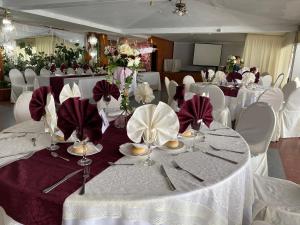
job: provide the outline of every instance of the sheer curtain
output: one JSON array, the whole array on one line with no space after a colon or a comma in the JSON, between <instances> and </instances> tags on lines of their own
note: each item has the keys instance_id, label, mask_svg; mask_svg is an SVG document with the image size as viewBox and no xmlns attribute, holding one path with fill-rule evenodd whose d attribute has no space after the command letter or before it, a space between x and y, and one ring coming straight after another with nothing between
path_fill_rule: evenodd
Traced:
<instances>
[{"instance_id":1,"label":"sheer curtain","mask_svg":"<svg viewBox=\"0 0 300 225\"><path fill-rule=\"evenodd\" d=\"M61 38L53 36L42 36L40 37L36 37L35 39L35 43L36 51L39 52L43 52L48 55L53 54L55 49L56 44L57 45L60 45L62 42L67 48L71 48L75 49L76 48L74 44Z\"/></svg>"}]
</instances>

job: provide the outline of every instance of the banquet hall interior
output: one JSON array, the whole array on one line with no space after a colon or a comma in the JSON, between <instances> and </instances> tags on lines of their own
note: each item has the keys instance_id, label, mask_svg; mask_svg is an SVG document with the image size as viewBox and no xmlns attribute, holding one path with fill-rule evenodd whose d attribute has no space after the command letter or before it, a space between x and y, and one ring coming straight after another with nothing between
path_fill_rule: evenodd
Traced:
<instances>
[{"instance_id":1,"label":"banquet hall interior","mask_svg":"<svg viewBox=\"0 0 300 225\"><path fill-rule=\"evenodd\" d=\"M300 16L300 0L73 0L0 0L0 225L236 225L300 225Z\"/></svg>"}]
</instances>

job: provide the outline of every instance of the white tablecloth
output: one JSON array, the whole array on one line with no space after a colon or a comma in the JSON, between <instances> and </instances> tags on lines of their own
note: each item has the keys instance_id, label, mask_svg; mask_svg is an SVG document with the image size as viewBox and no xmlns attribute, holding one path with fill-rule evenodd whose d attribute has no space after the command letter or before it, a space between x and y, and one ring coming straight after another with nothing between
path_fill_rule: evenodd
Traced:
<instances>
[{"instance_id":1,"label":"white tablecloth","mask_svg":"<svg viewBox=\"0 0 300 225\"><path fill-rule=\"evenodd\" d=\"M150 86L153 90L161 90L161 83L160 76L159 72L139 72L138 75L138 81L143 82L148 82Z\"/></svg>"},{"instance_id":2,"label":"white tablecloth","mask_svg":"<svg viewBox=\"0 0 300 225\"><path fill-rule=\"evenodd\" d=\"M117 224L124 225L206 225L210 224L219 225L251 225L252 215L253 191L249 148L243 138L237 138L206 135L205 142L197 142L200 151L173 156L162 150L154 149L153 158L157 163L151 167L142 166L139 162L144 160L125 157L121 158L118 162L136 162L136 166L111 166L88 182L86 186L86 194L82 196L78 195L78 191L72 194L65 200L63 210L63 224L70 225L113 225ZM0 140L2 148L1 155L5 152L14 153L39 149L49 145L49 137L42 135L38 138L37 146L33 147L30 139L33 134L27 134L26 136L13 139ZM42 131L42 124L31 121L27 121L5 131ZM177 189L175 192L170 191L164 178L158 169L163 163L169 176ZM184 171L173 169L171 160L176 160L180 165L201 177L206 181L200 182ZM219 147L246 152L243 154L234 153L223 151L212 151L207 144L213 144ZM238 165L204 154L204 150L237 161ZM18 224L6 215L0 206L0 221L7 221L3 224ZM223 130L213 131L221 134L237 134L232 130ZM0 159L0 165L17 158L13 157L9 159ZM212 128L220 127L218 123L213 123ZM0 134L0 138L6 136L12 134ZM185 140L186 144L192 141Z\"/></svg>"}]
</instances>

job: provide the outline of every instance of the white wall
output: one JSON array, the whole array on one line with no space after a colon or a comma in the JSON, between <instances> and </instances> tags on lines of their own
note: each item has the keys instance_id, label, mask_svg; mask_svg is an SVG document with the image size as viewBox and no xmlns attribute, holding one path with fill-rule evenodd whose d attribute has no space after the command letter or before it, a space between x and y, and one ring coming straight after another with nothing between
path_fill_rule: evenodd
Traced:
<instances>
[{"instance_id":1,"label":"white wall","mask_svg":"<svg viewBox=\"0 0 300 225\"><path fill-rule=\"evenodd\" d=\"M181 59L182 69L183 70L196 70L194 71L200 70L200 66L193 66L194 45L194 43L188 42L174 42L174 47L173 58L176 59ZM244 43L242 42L238 42L236 43L229 43L223 44L222 48L221 63L220 65L225 65L226 63L227 57L230 55L237 55L241 56L243 55Z\"/></svg>"},{"instance_id":2,"label":"white wall","mask_svg":"<svg viewBox=\"0 0 300 225\"><path fill-rule=\"evenodd\" d=\"M298 43L297 46L295 56L293 68L292 75L292 79L297 78L295 77L299 77L300 79L300 43Z\"/></svg>"}]
</instances>

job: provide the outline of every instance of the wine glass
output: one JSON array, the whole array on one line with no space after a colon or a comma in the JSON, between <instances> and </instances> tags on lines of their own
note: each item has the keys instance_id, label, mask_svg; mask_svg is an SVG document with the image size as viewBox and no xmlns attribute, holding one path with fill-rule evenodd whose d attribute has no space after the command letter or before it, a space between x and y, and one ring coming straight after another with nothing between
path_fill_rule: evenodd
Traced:
<instances>
[{"instance_id":1,"label":"wine glass","mask_svg":"<svg viewBox=\"0 0 300 225\"><path fill-rule=\"evenodd\" d=\"M195 136L194 134L193 144L193 148L195 151L195 147L197 146L195 146L196 138L197 140L199 136L204 134L200 131L202 122L203 122L202 119L200 119L190 125L194 131Z\"/></svg>"},{"instance_id":2,"label":"wine glass","mask_svg":"<svg viewBox=\"0 0 300 225\"><path fill-rule=\"evenodd\" d=\"M44 119L45 129L45 133L46 131L47 127L50 135L50 137L51 143L49 147L47 147L47 150L52 151L58 150L61 147L57 145L54 139L55 137L55 127L53 130L48 124L47 126L46 119Z\"/></svg>"},{"instance_id":3,"label":"wine glass","mask_svg":"<svg viewBox=\"0 0 300 225\"><path fill-rule=\"evenodd\" d=\"M155 139L155 135L152 135L152 137L146 137L149 136L144 134L143 141L144 139L144 142L147 146L147 148L149 152L147 156L147 158L144 162L144 166L152 166L156 163L155 162L152 158L151 160L151 155L153 148L153 146L152 145Z\"/></svg>"},{"instance_id":4,"label":"wine glass","mask_svg":"<svg viewBox=\"0 0 300 225\"><path fill-rule=\"evenodd\" d=\"M87 138L84 140L79 142L79 145L81 145L83 149L83 153L82 155L83 157L79 160L77 162L78 165L83 166L87 166L91 164L92 163L92 159L87 158L86 156L87 150L87 146L88 138Z\"/></svg>"}]
</instances>

